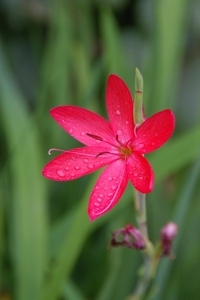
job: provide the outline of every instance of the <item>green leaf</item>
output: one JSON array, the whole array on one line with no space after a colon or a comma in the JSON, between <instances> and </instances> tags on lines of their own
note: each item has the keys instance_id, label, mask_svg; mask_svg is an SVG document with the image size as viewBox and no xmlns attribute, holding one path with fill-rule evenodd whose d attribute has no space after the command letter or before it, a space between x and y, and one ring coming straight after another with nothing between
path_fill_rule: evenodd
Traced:
<instances>
[{"instance_id":1,"label":"green leaf","mask_svg":"<svg viewBox=\"0 0 200 300\"><path fill-rule=\"evenodd\" d=\"M172 139L166 143L163 147L154 152L148 156L147 154L147 159L149 159L152 165L156 175L156 180L159 181L165 178L169 175L176 172L187 165L192 162L198 157L199 153L200 141L199 136L200 138L200 125L193 128Z\"/></svg>"},{"instance_id":2,"label":"green leaf","mask_svg":"<svg viewBox=\"0 0 200 300\"><path fill-rule=\"evenodd\" d=\"M44 276L46 264L47 219L46 212L46 186L45 181L41 175L42 161L39 136L36 125L27 110L24 97L19 90L6 62L6 58L0 40L0 81L1 99L0 104L1 120L4 130L9 152L8 156L9 160L10 176L10 189L11 199L7 199L10 218L11 246L10 250L13 258L14 274L16 286L15 299L22 300L32 300L39 299L39 294Z\"/></svg>"},{"instance_id":3,"label":"green leaf","mask_svg":"<svg viewBox=\"0 0 200 300\"><path fill-rule=\"evenodd\" d=\"M189 2L188 0L162 0L164 1L157 0L153 2L154 4L154 19L153 49L154 49L153 53L151 71L152 76L150 76L152 93L147 103L146 108L150 115L157 111L161 110L167 107L169 108L173 108L176 89L178 81L178 77L180 70L180 65L185 49L183 45L185 41L186 35L185 37L186 32L185 28L187 23L187 14Z\"/></svg>"}]
</instances>

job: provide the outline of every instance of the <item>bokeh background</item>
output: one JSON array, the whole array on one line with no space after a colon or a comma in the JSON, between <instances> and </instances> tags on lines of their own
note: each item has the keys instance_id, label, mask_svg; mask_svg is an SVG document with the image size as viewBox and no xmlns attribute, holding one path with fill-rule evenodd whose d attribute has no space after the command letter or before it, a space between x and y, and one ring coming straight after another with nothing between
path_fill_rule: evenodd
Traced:
<instances>
[{"instance_id":1,"label":"bokeh background","mask_svg":"<svg viewBox=\"0 0 200 300\"><path fill-rule=\"evenodd\" d=\"M99 173L93 174L71 182L52 182L42 177L41 173L43 166L58 153L48 156L47 151L53 147L69 149L80 144L66 134L49 115L49 109L59 105L72 104L87 108L106 117L105 102L105 89L108 75L113 72L122 77L134 95L134 85L135 67L139 68L144 78L144 92L145 112L147 117L162 109L172 108L176 116L176 131L166 146L147 156L155 171L156 180L155 189L147 197L148 221L150 238L154 243L159 237L160 228L170 220L178 223L179 233L173 246L176 259L171 261L163 257L147 299L163 300L196 299L200 296L200 239L199 235L200 221L200 40L200 0L140 0L136 1L120 0L25 0L0 0L0 201L0 300L95 300L125 299L133 292L142 258L140 253L129 249L116 248L111 250L107 247L112 233L127 223L135 224L132 187L129 185L120 202L111 212L91 223L87 215L87 204L90 193Z\"/></svg>"}]
</instances>

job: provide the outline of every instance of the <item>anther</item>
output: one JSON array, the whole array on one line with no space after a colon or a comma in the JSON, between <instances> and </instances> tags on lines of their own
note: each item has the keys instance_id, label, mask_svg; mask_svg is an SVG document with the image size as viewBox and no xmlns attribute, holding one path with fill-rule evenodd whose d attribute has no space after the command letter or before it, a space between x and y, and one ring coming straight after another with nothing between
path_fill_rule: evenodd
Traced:
<instances>
[{"instance_id":1,"label":"anther","mask_svg":"<svg viewBox=\"0 0 200 300\"><path fill-rule=\"evenodd\" d=\"M97 154L95 158L97 158L102 155L106 154L110 154L112 153L108 152L104 151L106 152L101 152Z\"/></svg>"},{"instance_id":2,"label":"anther","mask_svg":"<svg viewBox=\"0 0 200 300\"><path fill-rule=\"evenodd\" d=\"M141 125L139 124L135 124L134 129L134 134L137 139L137 133L136 132L137 128Z\"/></svg>"},{"instance_id":3,"label":"anther","mask_svg":"<svg viewBox=\"0 0 200 300\"><path fill-rule=\"evenodd\" d=\"M66 150L64 150L56 148L52 148L48 151L48 155L51 155L52 150L53 151L66 152Z\"/></svg>"},{"instance_id":4,"label":"anther","mask_svg":"<svg viewBox=\"0 0 200 300\"><path fill-rule=\"evenodd\" d=\"M124 144L119 141L119 137L120 136L116 135L116 140L120 145L120 146L124 147Z\"/></svg>"},{"instance_id":5,"label":"anther","mask_svg":"<svg viewBox=\"0 0 200 300\"><path fill-rule=\"evenodd\" d=\"M102 141L104 140L100 137L99 136L88 133L85 134L88 135L90 137L100 141Z\"/></svg>"}]
</instances>

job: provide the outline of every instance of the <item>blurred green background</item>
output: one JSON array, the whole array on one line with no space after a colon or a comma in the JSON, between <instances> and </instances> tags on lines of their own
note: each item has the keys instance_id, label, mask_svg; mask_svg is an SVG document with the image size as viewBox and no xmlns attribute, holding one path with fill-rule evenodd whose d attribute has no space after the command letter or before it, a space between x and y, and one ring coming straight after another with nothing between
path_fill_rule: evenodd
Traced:
<instances>
[{"instance_id":1,"label":"blurred green background","mask_svg":"<svg viewBox=\"0 0 200 300\"><path fill-rule=\"evenodd\" d=\"M112 233L127 223L135 224L135 216L132 201L132 189L130 185L119 203L111 212L91 223L87 215L87 201L99 172L71 182L52 182L42 177L41 172L43 167L56 153L49 157L47 153L51 147L69 149L80 145L63 131L49 115L49 109L55 106L69 104L81 106L106 116L105 103L105 88L108 75L113 72L122 77L134 94L134 79L135 67L139 68L144 78L144 97L146 117L162 109L172 108L176 116L176 130L170 141L163 147L147 157L155 169L156 182L154 191L147 196L148 222L151 241L155 242L159 237L160 228L170 220L178 223L179 233L174 244L173 251L177 257L173 261L163 258L148 299L162 300L193 299L200 297L200 240L199 236L200 220L200 62L200 0L141 0L136 1L120 0L54 0L9 0L0 0L0 140L1 144L0 169L0 300L108 300L112 299L119 300L126 299L133 291L137 281L138 269L142 262L141 254L133 250L117 248L110 250L107 246Z\"/></svg>"}]
</instances>

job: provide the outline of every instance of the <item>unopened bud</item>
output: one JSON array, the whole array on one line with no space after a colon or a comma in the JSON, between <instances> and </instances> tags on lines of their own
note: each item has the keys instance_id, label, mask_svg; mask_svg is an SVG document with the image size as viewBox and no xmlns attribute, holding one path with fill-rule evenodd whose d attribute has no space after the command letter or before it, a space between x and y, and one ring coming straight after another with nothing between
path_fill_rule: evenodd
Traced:
<instances>
[{"instance_id":1,"label":"unopened bud","mask_svg":"<svg viewBox=\"0 0 200 300\"><path fill-rule=\"evenodd\" d=\"M110 243L112 247L113 246L122 246L130 248L134 248L138 250L142 250L146 247L144 238L143 237L140 231L131 225L129 224L127 224L125 228L122 228L116 231L113 235Z\"/></svg>"},{"instance_id":2,"label":"unopened bud","mask_svg":"<svg viewBox=\"0 0 200 300\"><path fill-rule=\"evenodd\" d=\"M177 234L178 230L178 225L172 222L168 222L161 230L161 241L163 253L164 256L170 256L171 252L172 242Z\"/></svg>"}]
</instances>

